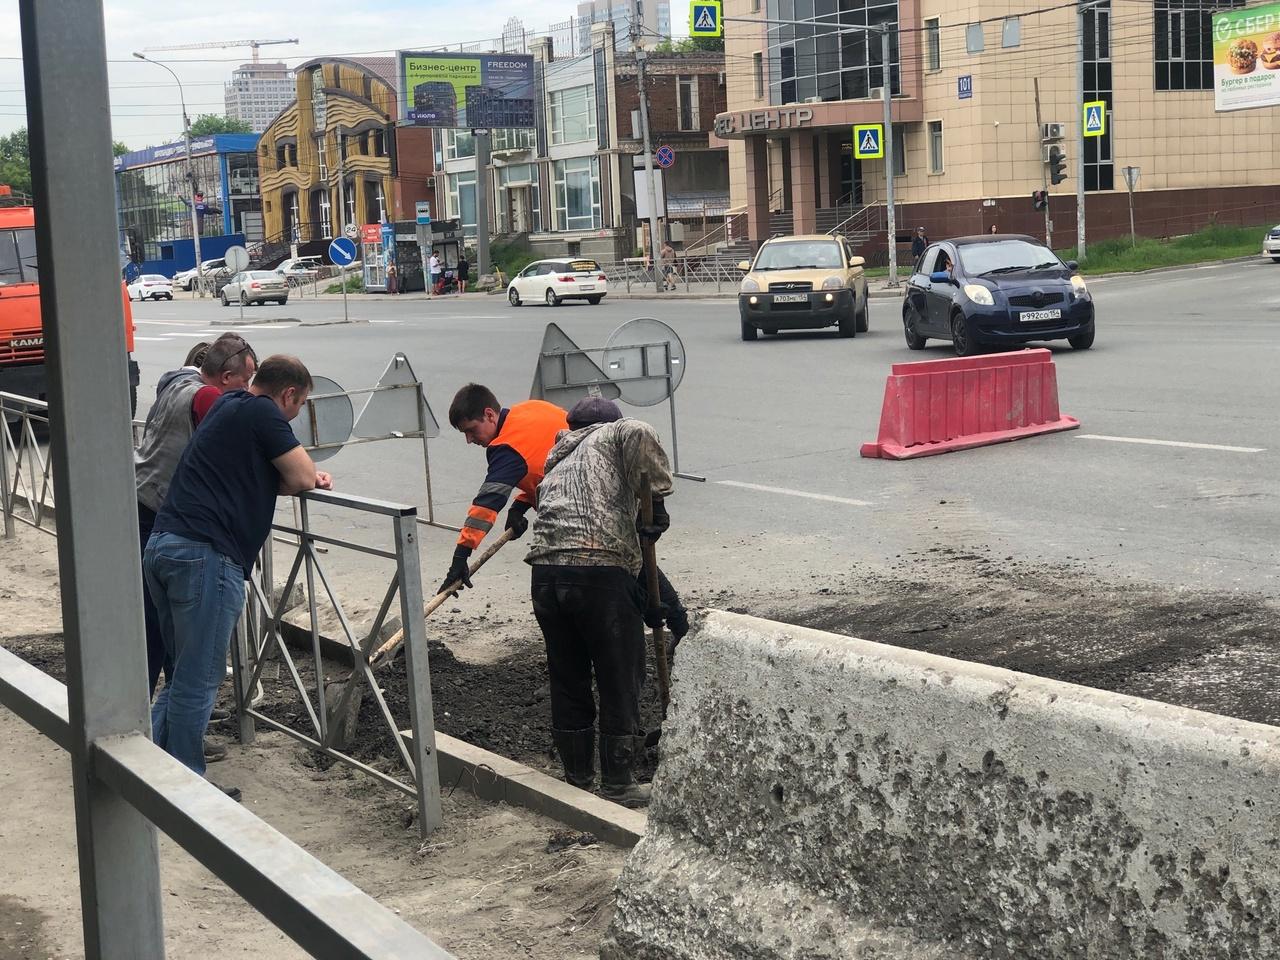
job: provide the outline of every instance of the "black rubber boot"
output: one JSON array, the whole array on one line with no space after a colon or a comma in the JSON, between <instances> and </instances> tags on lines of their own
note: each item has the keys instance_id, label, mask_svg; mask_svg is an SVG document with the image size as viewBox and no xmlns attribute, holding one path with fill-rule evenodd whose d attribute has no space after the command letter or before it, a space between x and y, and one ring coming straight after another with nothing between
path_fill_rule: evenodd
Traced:
<instances>
[{"instance_id":1,"label":"black rubber boot","mask_svg":"<svg viewBox=\"0 0 1280 960\"><path fill-rule=\"evenodd\" d=\"M595 729L592 727L579 730L552 730L553 741L563 763L566 783L584 790L592 790L595 776Z\"/></svg>"},{"instance_id":2,"label":"black rubber boot","mask_svg":"<svg viewBox=\"0 0 1280 960\"><path fill-rule=\"evenodd\" d=\"M616 736L602 735L600 741L601 775L601 796L629 808L645 807L649 802L651 790L649 785L636 783L633 774L633 767L641 739L633 736Z\"/></svg>"}]
</instances>

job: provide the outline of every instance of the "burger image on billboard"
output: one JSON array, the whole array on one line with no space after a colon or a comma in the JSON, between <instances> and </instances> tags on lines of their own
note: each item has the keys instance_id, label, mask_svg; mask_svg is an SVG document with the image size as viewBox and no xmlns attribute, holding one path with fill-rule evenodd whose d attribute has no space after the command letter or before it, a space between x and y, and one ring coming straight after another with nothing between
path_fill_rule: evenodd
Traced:
<instances>
[{"instance_id":1,"label":"burger image on billboard","mask_svg":"<svg viewBox=\"0 0 1280 960\"><path fill-rule=\"evenodd\" d=\"M1258 55L1258 46L1253 40L1243 39L1232 43L1228 51L1230 69L1234 74L1245 75L1253 72L1256 66Z\"/></svg>"},{"instance_id":2,"label":"burger image on billboard","mask_svg":"<svg viewBox=\"0 0 1280 960\"><path fill-rule=\"evenodd\" d=\"M1271 33L1263 43L1259 58L1264 68L1268 70L1280 69L1280 33Z\"/></svg>"}]
</instances>

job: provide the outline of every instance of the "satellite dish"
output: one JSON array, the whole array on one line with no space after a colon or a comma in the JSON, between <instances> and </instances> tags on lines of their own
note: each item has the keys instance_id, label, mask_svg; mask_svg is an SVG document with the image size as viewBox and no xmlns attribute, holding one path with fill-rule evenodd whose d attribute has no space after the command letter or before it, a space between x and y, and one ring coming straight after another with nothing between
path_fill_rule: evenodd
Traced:
<instances>
[{"instance_id":1,"label":"satellite dish","mask_svg":"<svg viewBox=\"0 0 1280 960\"><path fill-rule=\"evenodd\" d=\"M314 386L307 404L292 422L293 432L303 446L309 448L317 444L344 444L350 439L354 423L353 406L350 398L337 382L321 376L313 376ZM313 460L319 462L336 455L341 447L334 446L309 451ZM313 410L316 428L313 437L312 424Z\"/></svg>"},{"instance_id":2,"label":"satellite dish","mask_svg":"<svg viewBox=\"0 0 1280 960\"><path fill-rule=\"evenodd\" d=\"M605 372L611 379L618 380L622 399L633 406L653 406L667 400L680 384L686 363L684 347L677 333L667 323L651 318L637 318L620 325L609 337L602 359ZM669 355L670 370L666 367Z\"/></svg>"}]
</instances>

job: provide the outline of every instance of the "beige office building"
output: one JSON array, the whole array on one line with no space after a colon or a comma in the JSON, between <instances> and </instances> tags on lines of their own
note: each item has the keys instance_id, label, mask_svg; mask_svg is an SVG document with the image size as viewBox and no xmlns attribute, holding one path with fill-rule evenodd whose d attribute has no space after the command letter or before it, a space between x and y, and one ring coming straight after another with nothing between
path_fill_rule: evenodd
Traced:
<instances>
[{"instance_id":1,"label":"beige office building","mask_svg":"<svg viewBox=\"0 0 1280 960\"><path fill-rule=\"evenodd\" d=\"M1055 247L1074 244L1080 102L1076 93L1077 17L1071 8L1020 14L1018 4L939 0L725 0L728 111L718 116L712 143L728 143L735 235L757 243L775 233L837 229L864 242L868 254L883 259L885 160L854 158L853 124L883 122L881 38L849 27L891 24L891 71L899 240L907 243L911 229L922 224L933 239L990 230L1044 234L1044 215L1033 208L1032 192L1042 188L1048 132L1066 155L1068 180L1049 188ZM1254 225L1280 218L1280 178L1272 163L1280 132L1280 109L1214 113L1210 6L1179 0L1130 5L1108 1L1087 12L1084 33L1085 100L1106 102L1106 135L1088 139L1084 153L1088 236L1095 239L1129 232L1129 202L1123 168L1140 169L1134 201L1138 231L1157 236L1188 233L1212 221ZM1061 124L1060 132L1037 125L1036 81L1042 124Z\"/></svg>"}]
</instances>

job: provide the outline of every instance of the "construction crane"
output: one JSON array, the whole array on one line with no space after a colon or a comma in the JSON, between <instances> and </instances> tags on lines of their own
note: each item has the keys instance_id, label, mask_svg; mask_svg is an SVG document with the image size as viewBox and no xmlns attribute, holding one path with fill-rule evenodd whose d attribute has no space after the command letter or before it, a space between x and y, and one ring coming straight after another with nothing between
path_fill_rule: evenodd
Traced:
<instances>
[{"instance_id":1,"label":"construction crane","mask_svg":"<svg viewBox=\"0 0 1280 960\"><path fill-rule=\"evenodd\" d=\"M255 64L259 63L260 57L259 48L264 45L285 44L298 44L299 40L295 38L289 39L251 40L242 40L222 42L206 42L144 48L144 52L156 52L203 49L240 47L247 46L252 49L252 60Z\"/></svg>"}]
</instances>

